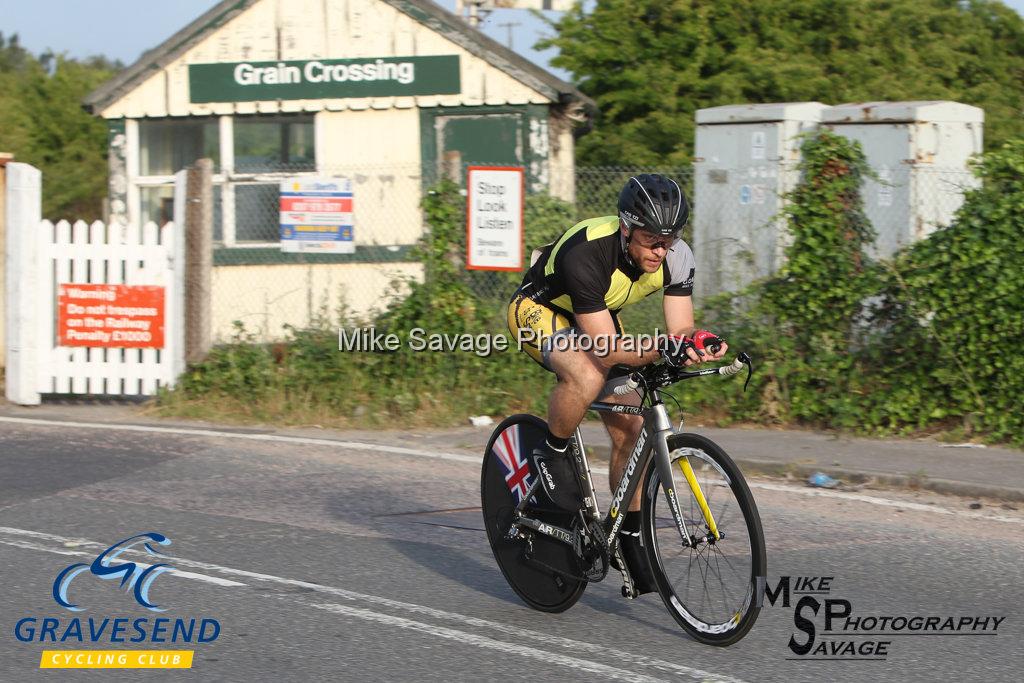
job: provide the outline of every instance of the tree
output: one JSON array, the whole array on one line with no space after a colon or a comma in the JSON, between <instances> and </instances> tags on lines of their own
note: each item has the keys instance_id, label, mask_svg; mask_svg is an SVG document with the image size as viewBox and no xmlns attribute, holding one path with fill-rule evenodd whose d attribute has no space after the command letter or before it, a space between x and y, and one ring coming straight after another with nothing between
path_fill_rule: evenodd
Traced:
<instances>
[{"instance_id":1,"label":"tree","mask_svg":"<svg viewBox=\"0 0 1024 683\"><path fill-rule=\"evenodd\" d=\"M553 25L557 35L538 44L538 48L557 47L561 53L551 63L572 72L582 91L596 99L601 115L593 132L579 140L578 157L589 163L682 163L691 159L695 110L725 104L798 101L845 102L857 101L950 99L984 108L986 115L986 145L990 150L1024 131L1024 19L997 0L641 0L600 0L589 12L580 3Z\"/></svg>"},{"instance_id":2,"label":"tree","mask_svg":"<svg viewBox=\"0 0 1024 683\"><path fill-rule=\"evenodd\" d=\"M99 56L78 60L48 53L36 57L22 48L16 35L7 40L0 33L0 151L14 152L17 160L36 165L43 173L43 211L44 217L93 220L102 216L102 201L106 194L107 166L107 132L103 121L88 114L81 107L81 102L87 93L112 76L122 65Z\"/></svg>"}]
</instances>

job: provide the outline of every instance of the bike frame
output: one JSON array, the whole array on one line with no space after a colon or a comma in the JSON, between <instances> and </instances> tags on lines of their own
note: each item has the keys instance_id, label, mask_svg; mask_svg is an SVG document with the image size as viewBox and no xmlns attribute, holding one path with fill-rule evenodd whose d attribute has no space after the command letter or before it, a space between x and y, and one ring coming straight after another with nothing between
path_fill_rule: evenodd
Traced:
<instances>
[{"instance_id":1,"label":"bike frame","mask_svg":"<svg viewBox=\"0 0 1024 683\"><path fill-rule=\"evenodd\" d=\"M618 545L618 533L625 519L621 506L625 503L627 508L642 480L647 467L652 458L659 472L662 488L682 543L688 547L695 547L709 538L693 536L682 514L676 494L676 483L672 468L668 440L675 433L666 407L658 390L652 389L648 391L650 406L637 406L598 401L592 403L590 409L597 411L642 416L643 424L622 476L617 485L603 525L608 541L609 554L622 559ZM584 507L579 513L599 521L601 516L588 459L584 449L581 430L577 427L572 444L573 454L583 487ZM535 481L516 509L516 517L509 534L515 533L517 526L524 526L566 543L572 544L572 535L568 530L522 516L522 510L539 486L539 479ZM680 468L689 487L715 540L720 538L717 526L688 459L680 460ZM697 371L683 375L690 377L718 373L717 369ZM632 593L632 580L624 568L622 573ZM625 568L625 563L620 561L619 566Z\"/></svg>"}]
</instances>

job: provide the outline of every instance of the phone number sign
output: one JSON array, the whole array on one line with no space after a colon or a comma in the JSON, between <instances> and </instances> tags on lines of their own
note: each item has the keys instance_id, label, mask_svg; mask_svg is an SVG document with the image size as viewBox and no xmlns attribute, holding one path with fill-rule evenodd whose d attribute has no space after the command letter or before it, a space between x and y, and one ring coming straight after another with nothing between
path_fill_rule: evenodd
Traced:
<instances>
[{"instance_id":1,"label":"phone number sign","mask_svg":"<svg viewBox=\"0 0 1024 683\"><path fill-rule=\"evenodd\" d=\"M280 182L280 241L282 252L354 253L355 249L353 238L353 194L351 180L338 178L311 178L299 177Z\"/></svg>"},{"instance_id":2,"label":"phone number sign","mask_svg":"<svg viewBox=\"0 0 1024 683\"><path fill-rule=\"evenodd\" d=\"M139 286L96 284L60 284L58 290L58 345L78 347L143 348L163 348L165 328L165 288L161 286Z\"/></svg>"}]
</instances>

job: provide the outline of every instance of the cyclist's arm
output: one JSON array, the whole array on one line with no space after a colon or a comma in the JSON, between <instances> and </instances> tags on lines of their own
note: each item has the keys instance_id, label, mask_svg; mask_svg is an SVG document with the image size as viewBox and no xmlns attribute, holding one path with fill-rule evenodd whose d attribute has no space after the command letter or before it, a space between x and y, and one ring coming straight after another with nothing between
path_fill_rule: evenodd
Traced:
<instances>
[{"instance_id":1,"label":"cyclist's arm","mask_svg":"<svg viewBox=\"0 0 1024 683\"><path fill-rule=\"evenodd\" d=\"M664 310L666 322L666 328L671 335L691 336L695 330L694 312L691 296L670 295L666 294L664 298ZM704 362L717 360L723 357L729 348L724 342L717 354L712 354L709 350L705 351L705 356L701 357L692 349L687 352L691 362Z\"/></svg>"},{"instance_id":2,"label":"cyclist's arm","mask_svg":"<svg viewBox=\"0 0 1024 683\"><path fill-rule=\"evenodd\" d=\"M634 339L631 347L625 337L618 337L615 324L608 309L598 311L587 313L578 313L574 316L579 329L594 341L595 355L602 367L609 368L617 364L640 366L656 361L660 358L660 353L655 347L641 352L639 348L640 344Z\"/></svg>"},{"instance_id":3,"label":"cyclist's arm","mask_svg":"<svg viewBox=\"0 0 1024 683\"><path fill-rule=\"evenodd\" d=\"M671 335L688 336L692 335L695 329L694 312L691 296L672 295L666 294L663 298L663 306L667 333Z\"/></svg>"}]
</instances>

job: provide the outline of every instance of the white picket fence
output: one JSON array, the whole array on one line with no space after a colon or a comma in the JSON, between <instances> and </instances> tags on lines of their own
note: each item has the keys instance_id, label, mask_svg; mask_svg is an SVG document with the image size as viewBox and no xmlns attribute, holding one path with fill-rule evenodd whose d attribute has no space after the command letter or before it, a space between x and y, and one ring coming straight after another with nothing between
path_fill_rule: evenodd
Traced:
<instances>
[{"instance_id":1,"label":"white picket fence","mask_svg":"<svg viewBox=\"0 0 1024 683\"><path fill-rule=\"evenodd\" d=\"M7 371L6 392L9 400L26 405L39 404L42 394L117 395L153 395L162 386L171 385L184 368L183 279L184 251L173 222L158 228L153 222L142 226L62 221L56 224L39 219L39 171L24 164L8 164L7 281ZM123 348L58 346L57 287L68 284L156 285L164 287L164 348Z\"/></svg>"}]
</instances>

